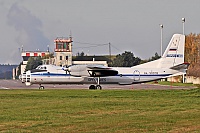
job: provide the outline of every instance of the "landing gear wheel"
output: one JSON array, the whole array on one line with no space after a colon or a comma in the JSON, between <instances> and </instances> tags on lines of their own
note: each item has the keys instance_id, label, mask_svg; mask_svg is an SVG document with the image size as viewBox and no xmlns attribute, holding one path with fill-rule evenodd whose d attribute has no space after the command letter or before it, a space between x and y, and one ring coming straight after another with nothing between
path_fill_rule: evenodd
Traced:
<instances>
[{"instance_id":1,"label":"landing gear wheel","mask_svg":"<svg viewBox=\"0 0 200 133\"><path fill-rule=\"evenodd\" d=\"M44 89L44 86L40 86L39 89Z\"/></svg>"},{"instance_id":2,"label":"landing gear wheel","mask_svg":"<svg viewBox=\"0 0 200 133\"><path fill-rule=\"evenodd\" d=\"M89 89L93 89L92 90L96 89L95 85L91 85L90 84Z\"/></svg>"},{"instance_id":3,"label":"landing gear wheel","mask_svg":"<svg viewBox=\"0 0 200 133\"><path fill-rule=\"evenodd\" d=\"M99 85L96 85L96 89L102 90L101 89L103 88Z\"/></svg>"}]
</instances>

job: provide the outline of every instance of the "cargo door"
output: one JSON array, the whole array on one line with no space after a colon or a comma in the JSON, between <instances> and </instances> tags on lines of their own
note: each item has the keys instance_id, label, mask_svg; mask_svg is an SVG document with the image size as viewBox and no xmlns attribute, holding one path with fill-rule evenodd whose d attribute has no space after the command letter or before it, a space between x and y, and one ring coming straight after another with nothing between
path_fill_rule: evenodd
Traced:
<instances>
[{"instance_id":1,"label":"cargo door","mask_svg":"<svg viewBox=\"0 0 200 133\"><path fill-rule=\"evenodd\" d=\"M136 69L133 73L133 77L134 81L139 81L140 79L140 72L137 70Z\"/></svg>"}]
</instances>

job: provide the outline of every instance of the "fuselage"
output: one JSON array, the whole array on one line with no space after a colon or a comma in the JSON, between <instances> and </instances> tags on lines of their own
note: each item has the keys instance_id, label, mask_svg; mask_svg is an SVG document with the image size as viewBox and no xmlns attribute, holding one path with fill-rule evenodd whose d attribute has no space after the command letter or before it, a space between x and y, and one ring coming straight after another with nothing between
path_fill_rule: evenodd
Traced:
<instances>
[{"instance_id":1,"label":"fuselage","mask_svg":"<svg viewBox=\"0 0 200 133\"><path fill-rule=\"evenodd\" d=\"M46 69L40 69L32 71L27 71L25 76L24 74L22 77L25 77L25 81L26 85L37 84L94 84L97 82L97 78L91 77L77 76L73 76L71 75L61 67L49 65L50 66L46 65L42 67ZM100 83L103 84L132 84L137 83L150 81L160 79L171 75L175 73L177 73L177 71L171 69L163 68L140 68L136 67L113 67L114 70L118 71L118 74L114 76L110 76L102 77L100 79Z\"/></svg>"}]
</instances>

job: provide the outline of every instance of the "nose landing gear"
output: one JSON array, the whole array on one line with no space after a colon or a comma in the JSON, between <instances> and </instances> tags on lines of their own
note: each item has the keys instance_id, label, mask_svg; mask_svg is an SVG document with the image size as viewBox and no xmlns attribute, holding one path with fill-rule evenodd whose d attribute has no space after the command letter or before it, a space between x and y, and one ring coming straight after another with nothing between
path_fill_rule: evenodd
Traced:
<instances>
[{"instance_id":1,"label":"nose landing gear","mask_svg":"<svg viewBox=\"0 0 200 133\"><path fill-rule=\"evenodd\" d=\"M40 83L39 89L43 90L44 88L44 87L43 85L42 87Z\"/></svg>"}]
</instances>

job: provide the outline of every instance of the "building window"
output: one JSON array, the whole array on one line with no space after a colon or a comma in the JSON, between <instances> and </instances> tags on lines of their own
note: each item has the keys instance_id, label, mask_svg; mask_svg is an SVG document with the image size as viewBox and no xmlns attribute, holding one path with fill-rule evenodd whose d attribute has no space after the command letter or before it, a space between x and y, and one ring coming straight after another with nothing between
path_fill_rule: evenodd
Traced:
<instances>
[{"instance_id":1,"label":"building window","mask_svg":"<svg viewBox=\"0 0 200 133\"><path fill-rule=\"evenodd\" d=\"M63 43L57 43L57 49L63 49Z\"/></svg>"},{"instance_id":2,"label":"building window","mask_svg":"<svg viewBox=\"0 0 200 133\"><path fill-rule=\"evenodd\" d=\"M68 60L68 56L66 56L66 60Z\"/></svg>"},{"instance_id":3,"label":"building window","mask_svg":"<svg viewBox=\"0 0 200 133\"><path fill-rule=\"evenodd\" d=\"M62 60L62 56L60 56L60 60Z\"/></svg>"},{"instance_id":4,"label":"building window","mask_svg":"<svg viewBox=\"0 0 200 133\"><path fill-rule=\"evenodd\" d=\"M63 47L65 50L67 45L66 43L67 42L62 43L64 44Z\"/></svg>"}]
</instances>

